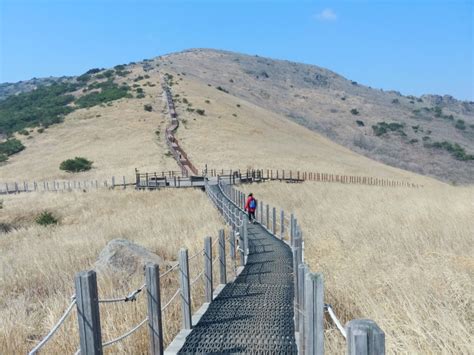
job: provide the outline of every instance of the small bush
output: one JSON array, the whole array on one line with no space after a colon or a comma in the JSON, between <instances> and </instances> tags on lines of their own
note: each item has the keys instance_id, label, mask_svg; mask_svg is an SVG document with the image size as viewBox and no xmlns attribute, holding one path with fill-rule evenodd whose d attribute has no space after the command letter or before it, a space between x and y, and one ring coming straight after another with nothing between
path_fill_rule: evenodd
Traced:
<instances>
[{"instance_id":1,"label":"small bush","mask_svg":"<svg viewBox=\"0 0 474 355\"><path fill-rule=\"evenodd\" d=\"M355 109L352 109L350 110L351 114L355 115L359 115L359 111L358 110L354 108Z\"/></svg>"},{"instance_id":2,"label":"small bush","mask_svg":"<svg viewBox=\"0 0 474 355\"><path fill-rule=\"evenodd\" d=\"M218 85L217 90L227 93L229 93L229 91L224 88L220 86L219 87Z\"/></svg>"},{"instance_id":3,"label":"small bush","mask_svg":"<svg viewBox=\"0 0 474 355\"><path fill-rule=\"evenodd\" d=\"M365 126L364 122L360 120L356 120L357 125L360 127L361 127Z\"/></svg>"},{"instance_id":4,"label":"small bush","mask_svg":"<svg viewBox=\"0 0 474 355\"><path fill-rule=\"evenodd\" d=\"M240 104L236 104L236 106L240 108L242 106Z\"/></svg>"},{"instance_id":5,"label":"small bush","mask_svg":"<svg viewBox=\"0 0 474 355\"><path fill-rule=\"evenodd\" d=\"M233 113L232 116L237 117L237 114L235 113Z\"/></svg>"},{"instance_id":6,"label":"small bush","mask_svg":"<svg viewBox=\"0 0 474 355\"><path fill-rule=\"evenodd\" d=\"M2 153L0 153L0 163L3 162L7 161L8 159L7 155L6 155Z\"/></svg>"},{"instance_id":7,"label":"small bush","mask_svg":"<svg viewBox=\"0 0 474 355\"><path fill-rule=\"evenodd\" d=\"M396 98L392 100L392 103L395 104L399 104L399 102L400 104L399 99Z\"/></svg>"},{"instance_id":8,"label":"small bush","mask_svg":"<svg viewBox=\"0 0 474 355\"><path fill-rule=\"evenodd\" d=\"M232 79L229 80L230 83L234 83L234 80Z\"/></svg>"},{"instance_id":9,"label":"small bush","mask_svg":"<svg viewBox=\"0 0 474 355\"><path fill-rule=\"evenodd\" d=\"M205 100L205 103L210 104L210 100Z\"/></svg>"},{"instance_id":10,"label":"small bush","mask_svg":"<svg viewBox=\"0 0 474 355\"><path fill-rule=\"evenodd\" d=\"M202 116L205 115L205 110L203 109L196 109L196 113Z\"/></svg>"},{"instance_id":11,"label":"small bush","mask_svg":"<svg viewBox=\"0 0 474 355\"><path fill-rule=\"evenodd\" d=\"M93 162L86 159L87 158L79 157L75 157L74 159L70 159L63 161L60 165L60 169L69 172L79 172L91 170Z\"/></svg>"},{"instance_id":12,"label":"small bush","mask_svg":"<svg viewBox=\"0 0 474 355\"><path fill-rule=\"evenodd\" d=\"M411 144L417 143L418 141L418 139L412 139L408 142Z\"/></svg>"},{"instance_id":13,"label":"small bush","mask_svg":"<svg viewBox=\"0 0 474 355\"><path fill-rule=\"evenodd\" d=\"M7 156L17 153L21 151L25 148L23 144L18 139L14 138L12 139L8 139L7 141L0 143L0 154L3 154Z\"/></svg>"},{"instance_id":14,"label":"small bush","mask_svg":"<svg viewBox=\"0 0 474 355\"><path fill-rule=\"evenodd\" d=\"M464 120L459 119L456 121L455 128L460 130L464 130L466 129L465 122Z\"/></svg>"},{"instance_id":15,"label":"small bush","mask_svg":"<svg viewBox=\"0 0 474 355\"><path fill-rule=\"evenodd\" d=\"M344 97L341 97L341 100L344 101L346 100L346 97L342 96Z\"/></svg>"},{"instance_id":16,"label":"small bush","mask_svg":"<svg viewBox=\"0 0 474 355\"><path fill-rule=\"evenodd\" d=\"M148 104L145 104L144 106L144 110L148 112L151 112L153 108L152 109L152 105Z\"/></svg>"},{"instance_id":17,"label":"small bush","mask_svg":"<svg viewBox=\"0 0 474 355\"><path fill-rule=\"evenodd\" d=\"M144 92L143 88L137 88L136 91L138 93L143 93Z\"/></svg>"},{"instance_id":18,"label":"small bush","mask_svg":"<svg viewBox=\"0 0 474 355\"><path fill-rule=\"evenodd\" d=\"M140 99L145 98L145 94L144 93L140 93L138 94L137 94L136 98Z\"/></svg>"},{"instance_id":19,"label":"small bush","mask_svg":"<svg viewBox=\"0 0 474 355\"><path fill-rule=\"evenodd\" d=\"M182 100L182 101L184 104L188 104L190 102L187 100L188 99L184 97Z\"/></svg>"},{"instance_id":20,"label":"small bush","mask_svg":"<svg viewBox=\"0 0 474 355\"><path fill-rule=\"evenodd\" d=\"M29 132L27 130L23 129L24 130L20 130L18 133L22 135L28 136L29 134Z\"/></svg>"},{"instance_id":21,"label":"small bush","mask_svg":"<svg viewBox=\"0 0 474 355\"><path fill-rule=\"evenodd\" d=\"M133 80L135 81L133 82L137 82L140 81L144 79L144 77L140 75L141 76L139 76Z\"/></svg>"},{"instance_id":22,"label":"small bush","mask_svg":"<svg viewBox=\"0 0 474 355\"><path fill-rule=\"evenodd\" d=\"M35 222L40 225L43 226L54 225L58 224L58 220L51 212L47 211L43 211L36 217Z\"/></svg>"},{"instance_id":23,"label":"small bush","mask_svg":"<svg viewBox=\"0 0 474 355\"><path fill-rule=\"evenodd\" d=\"M450 153L456 159L462 161L474 160L474 155L472 154L467 154L464 148L462 148L459 144L455 143L451 143L447 141L442 141L444 142L435 142L430 145L431 147L439 149L443 149Z\"/></svg>"},{"instance_id":24,"label":"small bush","mask_svg":"<svg viewBox=\"0 0 474 355\"><path fill-rule=\"evenodd\" d=\"M46 130L44 128L40 128L36 131L41 134L42 133Z\"/></svg>"}]
</instances>

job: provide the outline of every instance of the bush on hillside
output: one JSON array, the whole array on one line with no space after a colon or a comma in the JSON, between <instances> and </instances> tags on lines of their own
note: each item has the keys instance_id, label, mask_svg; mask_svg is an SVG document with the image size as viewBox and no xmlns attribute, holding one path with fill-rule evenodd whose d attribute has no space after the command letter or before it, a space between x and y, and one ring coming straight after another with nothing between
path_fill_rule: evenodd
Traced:
<instances>
[{"instance_id":1,"label":"bush on hillside","mask_svg":"<svg viewBox=\"0 0 474 355\"><path fill-rule=\"evenodd\" d=\"M64 116L74 110L69 104L74 101L74 96L67 94L81 87L77 84L57 84L56 83L46 86L41 86L30 92L10 96L0 102L0 134L5 134L9 136L13 133L24 129L28 127L40 126L47 127L53 124L61 122Z\"/></svg>"},{"instance_id":2,"label":"bush on hillside","mask_svg":"<svg viewBox=\"0 0 474 355\"><path fill-rule=\"evenodd\" d=\"M119 86L110 80L105 82L93 85L93 89L99 88L100 92L95 91L83 96L76 100L77 105L82 108L92 107L101 104L120 99L125 97L129 97L129 90L130 88L126 85Z\"/></svg>"},{"instance_id":3,"label":"bush on hillside","mask_svg":"<svg viewBox=\"0 0 474 355\"><path fill-rule=\"evenodd\" d=\"M9 139L4 142L0 143L0 154L3 154L7 156L17 153L25 149L24 145L18 139L14 138L13 139Z\"/></svg>"},{"instance_id":4,"label":"bush on hillside","mask_svg":"<svg viewBox=\"0 0 474 355\"><path fill-rule=\"evenodd\" d=\"M63 161L60 165L60 169L69 172L79 172L91 170L93 162L86 159L87 158L79 157L75 157L74 159L70 159Z\"/></svg>"},{"instance_id":5,"label":"bush on hillside","mask_svg":"<svg viewBox=\"0 0 474 355\"><path fill-rule=\"evenodd\" d=\"M196 109L196 113L200 115L205 115L205 110L203 109Z\"/></svg>"},{"instance_id":6,"label":"bush on hillside","mask_svg":"<svg viewBox=\"0 0 474 355\"><path fill-rule=\"evenodd\" d=\"M376 136L381 136L391 131L393 132L397 132L404 136L407 135L403 132L402 128L405 126L403 124L397 123L396 122L390 123L382 122L378 122L377 124L372 126L373 131Z\"/></svg>"},{"instance_id":7,"label":"bush on hillside","mask_svg":"<svg viewBox=\"0 0 474 355\"><path fill-rule=\"evenodd\" d=\"M351 114L356 115L360 114L359 113L359 111L358 110L354 108L355 109L352 109L350 110Z\"/></svg>"},{"instance_id":8,"label":"bush on hillside","mask_svg":"<svg viewBox=\"0 0 474 355\"><path fill-rule=\"evenodd\" d=\"M458 119L455 124L455 128L460 130L464 130L466 129L465 122L464 120Z\"/></svg>"},{"instance_id":9,"label":"bush on hillside","mask_svg":"<svg viewBox=\"0 0 474 355\"><path fill-rule=\"evenodd\" d=\"M148 112L151 112L152 110L152 105L148 104L145 104L144 106L144 110Z\"/></svg>"},{"instance_id":10,"label":"bush on hillside","mask_svg":"<svg viewBox=\"0 0 474 355\"><path fill-rule=\"evenodd\" d=\"M58 220L51 212L47 211L43 211L36 217L35 222L40 225L43 226L54 225L58 224Z\"/></svg>"},{"instance_id":11,"label":"bush on hillside","mask_svg":"<svg viewBox=\"0 0 474 355\"><path fill-rule=\"evenodd\" d=\"M456 159L461 161L465 161L474 160L474 155L472 154L467 154L464 148L462 148L459 144L455 143L451 143L447 141L442 141L444 142L435 142L428 146L439 149L443 149L450 153Z\"/></svg>"},{"instance_id":12,"label":"bush on hillside","mask_svg":"<svg viewBox=\"0 0 474 355\"><path fill-rule=\"evenodd\" d=\"M356 120L357 125L360 127L361 127L365 126L364 122L360 120Z\"/></svg>"}]
</instances>

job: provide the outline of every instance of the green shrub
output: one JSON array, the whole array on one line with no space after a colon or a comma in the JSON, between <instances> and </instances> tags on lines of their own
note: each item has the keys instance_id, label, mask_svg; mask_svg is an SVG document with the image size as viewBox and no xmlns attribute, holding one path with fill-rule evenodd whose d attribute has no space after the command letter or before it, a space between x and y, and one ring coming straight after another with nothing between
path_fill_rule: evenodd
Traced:
<instances>
[{"instance_id":1,"label":"green shrub","mask_svg":"<svg viewBox=\"0 0 474 355\"><path fill-rule=\"evenodd\" d=\"M406 136L405 132L401 129L405 126L403 124L397 123L396 122L390 123L382 122L378 122L377 124L372 126L373 131L376 136L381 136L390 131L394 132L398 132L401 136Z\"/></svg>"},{"instance_id":2,"label":"green shrub","mask_svg":"<svg viewBox=\"0 0 474 355\"><path fill-rule=\"evenodd\" d=\"M18 133L22 135L28 136L29 134L29 132L27 130L23 129L24 130L20 130Z\"/></svg>"},{"instance_id":3,"label":"green shrub","mask_svg":"<svg viewBox=\"0 0 474 355\"><path fill-rule=\"evenodd\" d=\"M205 103L210 104L210 100L205 100Z\"/></svg>"},{"instance_id":4,"label":"green shrub","mask_svg":"<svg viewBox=\"0 0 474 355\"><path fill-rule=\"evenodd\" d=\"M144 106L144 110L148 112L151 112L152 110L152 105L148 104L145 104Z\"/></svg>"},{"instance_id":5,"label":"green shrub","mask_svg":"<svg viewBox=\"0 0 474 355\"><path fill-rule=\"evenodd\" d=\"M361 127L365 126L364 122L360 120L356 120L357 125L360 127Z\"/></svg>"},{"instance_id":6,"label":"green shrub","mask_svg":"<svg viewBox=\"0 0 474 355\"><path fill-rule=\"evenodd\" d=\"M117 65L113 68L117 71L121 71L125 70L126 66L125 68L125 65L121 64L122 65Z\"/></svg>"},{"instance_id":7,"label":"green shrub","mask_svg":"<svg viewBox=\"0 0 474 355\"><path fill-rule=\"evenodd\" d=\"M100 104L105 103L123 98L128 96L129 87L125 85L119 86L110 80L102 83L97 83L93 88L99 88L101 92L92 92L77 99L76 102L77 105L82 108L92 107Z\"/></svg>"},{"instance_id":8,"label":"green shrub","mask_svg":"<svg viewBox=\"0 0 474 355\"><path fill-rule=\"evenodd\" d=\"M182 100L182 101L184 104L188 104L190 102L187 100L188 99L184 97Z\"/></svg>"},{"instance_id":9,"label":"green shrub","mask_svg":"<svg viewBox=\"0 0 474 355\"><path fill-rule=\"evenodd\" d=\"M36 131L41 134L42 133L46 130L45 129L41 127L42 128L40 128Z\"/></svg>"},{"instance_id":10,"label":"green shrub","mask_svg":"<svg viewBox=\"0 0 474 355\"><path fill-rule=\"evenodd\" d=\"M359 111L358 110L354 108L355 109L352 109L350 110L351 114L355 115L359 115Z\"/></svg>"},{"instance_id":11,"label":"green shrub","mask_svg":"<svg viewBox=\"0 0 474 355\"><path fill-rule=\"evenodd\" d=\"M224 88L220 86L219 87L218 85L217 90L227 93L229 93L229 91Z\"/></svg>"},{"instance_id":12,"label":"green shrub","mask_svg":"<svg viewBox=\"0 0 474 355\"><path fill-rule=\"evenodd\" d=\"M40 225L43 226L54 225L58 224L58 220L51 212L47 211L43 211L36 217L35 222Z\"/></svg>"},{"instance_id":13,"label":"green shrub","mask_svg":"<svg viewBox=\"0 0 474 355\"><path fill-rule=\"evenodd\" d=\"M145 98L145 94L143 93L138 93L136 97L136 98L140 99Z\"/></svg>"},{"instance_id":14,"label":"green shrub","mask_svg":"<svg viewBox=\"0 0 474 355\"><path fill-rule=\"evenodd\" d=\"M451 143L447 141L442 141L444 142L435 142L430 145L431 147L439 149L443 149L449 152L456 159L462 161L474 160L474 155L472 154L467 154L464 148L462 148L459 144L455 143Z\"/></svg>"},{"instance_id":15,"label":"green shrub","mask_svg":"<svg viewBox=\"0 0 474 355\"><path fill-rule=\"evenodd\" d=\"M441 117L442 115L442 108L438 106L435 107L431 110L434 112L434 116L437 117Z\"/></svg>"},{"instance_id":16,"label":"green shrub","mask_svg":"<svg viewBox=\"0 0 474 355\"><path fill-rule=\"evenodd\" d=\"M30 92L10 96L5 99L0 101L0 134L4 134L8 136L15 132L19 131L28 127L32 127L41 125L47 127L52 124L62 122L63 116L73 111L72 107L67 105L74 100L74 96L66 94L79 88L79 84L55 84L57 83L46 86L41 86Z\"/></svg>"},{"instance_id":17,"label":"green shrub","mask_svg":"<svg viewBox=\"0 0 474 355\"><path fill-rule=\"evenodd\" d=\"M460 130L464 130L466 129L465 122L464 120L458 119L455 124L455 128Z\"/></svg>"},{"instance_id":18,"label":"green shrub","mask_svg":"<svg viewBox=\"0 0 474 355\"><path fill-rule=\"evenodd\" d=\"M136 92L139 93L144 93L144 92L143 88L140 88L140 87L136 89Z\"/></svg>"},{"instance_id":19,"label":"green shrub","mask_svg":"<svg viewBox=\"0 0 474 355\"><path fill-rule=\"evenodd\" d=\"M0 143L0 154L5 154L3 155L9 156L19 152L26 148L24 146L18 139L14 138L10 139L9 139L4 142Z\"/></svg>"},{"instance_id":20,"label":"green shrub","mask_svg":"<svg viewBox=\"0 0 474 355\"><path fill-rule=\"evenodd\" d=\"M205 115L205 110L203 109L196 109L196 113L202 116Z\"/></svg>"},{"instance_id":21,"label":"green shrub","mask_svg":"<svg viewBox=\"0 0 474 355\"><path fill-rule=\"evenodd\" d=\"M399 102L400 104L399 99L396 98L392 100L392 103L395 104L399 104Z\"/></svg>"},{"instance_id":22,"label":"green shrub","mask_svg":"<svg viewBox=\"0 0 474 355\"><path fill-rule=\"evenodd\" d=\"M79 157L75 157L74 159L70 159L63 161L60 165L60 169L69 172L79 172L91 170L93 162L86 159L87 158Z\"/></svg>"},{"instance_id":23,"label":"green shrub","mask_svg":"<svg viewBox=\"0 0 474 355\"><path fill-rule=\"evenodd\" d=\"M133 82L137 82L140 81L144 79L144 77L140 75L141 76L139 76L133 80L135 81Z\"/></svg>"},{"instance_id":24,"label":"green shrub","mask_svg":"<svg viewBox=\"0 0 474 355\"><path fill-rule=\"evenodd\" d=\"M2 153L0 153L0 162L4 162L8 160L8 156Z\"/></svg>"},{"instance_id":25,"label":"green shrub","mask_svg":"<svg viewBox=\"0 0 474 355\"><path fill-rule=\"evenodd\" d=\"M114 70L106 70L103 74L105 78L112 78L114 76L115 72Z\"/></svg>"},{"instance_id":26,"label":"green shrub","mask_svg":"<svg viewBox=\"0 0 474 355\"><path fill-rule=\"evenodd\" d=\"M236 104L236 106L240 108L242 106L240 104Z\"/></svg>"},{"instance_id":27,"label":"green shrub","mask_svg":"<svg viewBox=\"0 0 474 355\"><path fill-rule=\"evenodd\" d=\"M418 139L412 139L408 142L411 144L417 143L418 141Z\"/></svg>"}]
</instances>

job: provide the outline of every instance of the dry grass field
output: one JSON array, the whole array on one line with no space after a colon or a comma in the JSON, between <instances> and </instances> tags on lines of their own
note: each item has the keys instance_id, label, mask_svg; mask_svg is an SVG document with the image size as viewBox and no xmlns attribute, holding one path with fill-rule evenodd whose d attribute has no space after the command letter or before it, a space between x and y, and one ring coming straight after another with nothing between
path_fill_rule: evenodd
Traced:
<instances>
[{"instance_id":1,"label":"dry grass field","mask_svg":"<svg viewBox=\"0 0 474 355\"><path fill-rule=\"evenodd\" d=\"M116 238L128 239L156 253L167 262L174 263L179 247L188 246L190 255L200 249L205 235L216 236L223 223L204 193L194 190L171 190L149 193L140 193L130 190L87 193L25 194L5 197L0 215L0 223L8 223L18 228L6 234L0 234L0 340L0 354L23 354L30 350L49 330L60 317L74 293L73 278L76 272L91 268L101 250L109 240ZM142 293L136 302L101 305L101 318L104 342L124 333L146 316L146 298ZM134 275L127 279L110 275L98 274L99 298L124 296L130 291L142 285L144 281L143 275ZM44 348L44 353L53 354L74 353L78 346L77 321L73 315ZM148 348L148 332L144 326L139 332L118 345L108 348L108 353L146 353ZM165 313L166 330L165 334L168 342L180 325L180 308L178 299ZM33 220L43 210L52 211L59 219L59 225L51 227L38 226ZM163 304L170 298L177 285L173 272L161 282L164 287ZM201 258L195 258L196 265L191 264L191 278L195 276L202 267ZM196 297L194 306L199 306L203 301Z\"/></svg>"},{"instance_id":2,"label":"dry grass field","mask_svg":"<svg viewBox=\"0 0 474 355\"><path fill-rule=\"evenodd\" d=\"M331 303L343 324L354 318L369 318L375 320L386 333L387 349L390 354L467 354L473 351L474 240L474 187L443 187L416 189L391 188L307 182L299 185L278 183L244 186L247 192L252 191L257 198L288 211L294 212L302 227L305 243L305 257L313 272L320 272L324 274L326 303ZM343 353L344 341L332 322L327 322L326 349L328 354Z\"/></svg>"}]
</instances>

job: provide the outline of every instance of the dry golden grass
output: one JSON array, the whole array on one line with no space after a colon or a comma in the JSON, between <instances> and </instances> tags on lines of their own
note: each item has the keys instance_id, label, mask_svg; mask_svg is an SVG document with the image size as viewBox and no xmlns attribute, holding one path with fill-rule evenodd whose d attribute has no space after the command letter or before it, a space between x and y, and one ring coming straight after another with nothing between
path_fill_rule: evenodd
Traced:
<instances>
[{"instance_id":1,"label":"dry golden grass","mask_svg":"<svg viewBox=\"0 0 474 355\"><path fill-rule=\"evenodd\" d=\"M178 130L177 136L195 166L202 167L207 163L209 167L226 168L253 168L294 169L342 174L348 174L380 177L423 184L440 184L433 179L382 164L353 152L281 116L194 80L186 76L179 84L172 87L173 93L178 93L181 97L186 97L194 109L201 108L206 110L205 117L186 111L187 105L178 102L177 109L181 120L185 120L185 125ZM204 101L209 99L210 103Z\"/></svg>"},{"instance_id":2,"label":"dry golden grass","mask_svg":"<svg viewBox=\"0 0 474 355\"><path fill-rule=\"evenodd\" d=\"M428 354L472 354L473 341L474 250L473 246L474 226L474 187L442 187L417 189L389 188L308 182L303 184L275 183L245 186L247 192L253 191L256 197L286 210L294 212L302 227L305 243L305 257L313 272L324 273L326 302L332 304L343 324L354 318L369 318L375 320L386 333L387 353ZM342 337L330 321L326 333L326 349L329 354L342 353L345 345Z\"/></svg>"},{"instance_id":3,"label":"dry golden grass","mask_svg":"<svg viewBox=\"0 0 474 355\"><path fill-rule=\"evenodd\" d=\"M169 190L149 193L128 190L87 193L39 194L24 194L4 197L0 223L10 223L20 228L0 237L0 354L23 354L32 348L49 330L60 317L74 293L73 278L75 273L92 267L100 251L109 240L116 238L128 239L145 247L161 256L168 262L174 262L179 248L187 246L191 254L202 248L203 239L207 235L216 236L218 229L223 226L219 215L202 192L194 190ZM101 305L101 319L104 341L109 340L123 333L146 317L146 297L142 294L137 302ZM78 342L76 317L72 316L44 348L45 353L72 353L77 349ZM100 274L98 280L100 298L126 295L129 291L142 285L144 281L143 275L136 275L126 280ZM117 346L109 348L110 353L146 353L148 345L148 331L144 328ZM168 342L180 326L179 298L165 313L165 337ZM43 210L48 210L59 216L60 225L52 227L43 227L35 224L34 217ZM161 281L164 288L162 301L164 305L177 287L174 272ZM202 267L202 258L196 258L191 265L191 277L195 277ZM200 288L193 301L195 310L203 302Z\"/></svg>"}]
</instances>

